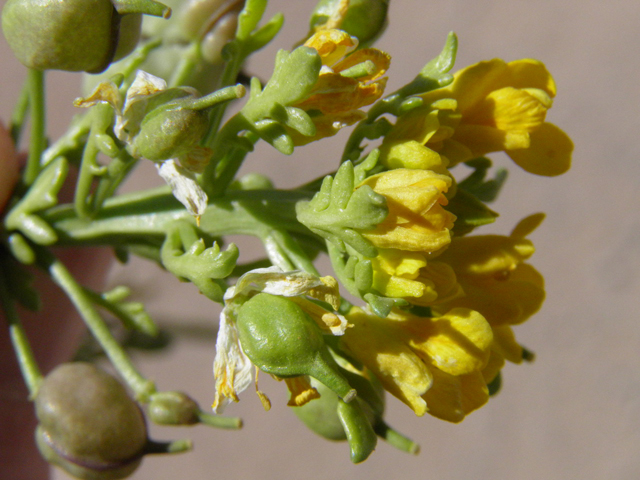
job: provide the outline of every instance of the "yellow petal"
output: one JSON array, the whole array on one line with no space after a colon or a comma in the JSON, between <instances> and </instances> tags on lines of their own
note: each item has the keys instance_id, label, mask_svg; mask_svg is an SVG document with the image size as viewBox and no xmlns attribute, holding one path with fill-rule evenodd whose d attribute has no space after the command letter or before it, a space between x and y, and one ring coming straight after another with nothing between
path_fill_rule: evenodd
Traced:
<instances>
[{"instance_id":1,"label":"yellow petal","mask_svg":"<svg viewBox=\"0 0 640 480\"><path fill-rule=\"evenodd\" d=\"M556 87L555 82L543 63L537 60L531 59L522 59L507 63L507 67L510 75L509 85L518 88L534 88L543 90L551 97L556 96Z\"/></svg>"},{"instance_id":2,"label":"yellow petal","mask_svg":"<svg viewBox=\"0 0 640 480\"><path fill-rule=\"evenodd\" d=\"M492 343L493 335L491 328L483 316L476 311L459 308L452 310L445 315L431 319L431 327L427 330L417 322L411 323L412 332L410 344L423 358L444 372L457 376L479 371L484 367L489 357L489 349Z\"/></svg>"},{"instance_id":3,"label":"yellow petal","mask_svg":"<svg viewBox=\"0 0 640 480\"><path fill-rule=\"evenodd\" d=\"M571 156L574 148L573 143L566 133L553 124L547 123L543 123L538 129L530 134L530 144L529 148L523 149L506 149L506 153L511 157L514 162L529 173L545 176L556 176L564 173L571 167Z\"/></svg>"},{"instance_id":4,"label":"yellow petal","mask_svg":"<svg viewBox=\"0 0 640 480\"><path fill-rule=\"evenodd\" d=\"M439 260L448 263L454 270L458 276L472 275L484 275L492 277L497 275L502 276L504 272L511 272L522 262L527 259L534 253L535 249L531 241L524 238L509 237L500 235L480 235L476 236L458 237L453 239L448 249L440 255Z\"/></svg>"},{"instance_id":5,"label":"yellow petal","mask_svg":"<svg viewBox=\"0 0 640 480\"><path fill-rule=\"evenodd\" d=\"M405 168L410 169L432 170L441 173L445 173L447 160L433 150L414 140L408 141L388 142L383 144L381 150L381 163L391 169Z\"/></svg>"},{"instance_id":6,"label":"yellow petal","mask_svg":"<svg viewBox=\"0 0 640 480\"><path fill-rule=\"evenodd\" d=\"M520 131L529 133L538 128L544 121L547 108L540 100L526 91L508 87L491 92L464 115L463 123L490 126L505 131ZM539 91L542 95L546 95L543 91Z\"/></svg>"},{"instance_id":7,"label":"yellow petal","mask_svg":"<svg viewBox=\"0 0 640 480\"><path fill-rule=\"evenodd\" d=\"M497 376L499 374L505 363L505 360L503 356L495 350L492 345L491 353L487 364L482 371L482 375L486 384L490 384ZM495 345L495 338L494 343Z\"/></svg>"},{"instance_id":8,"label":"yellow petal","mask_svg":"<svg viewBox=\"0 0 640 480\"><path fill-rule=\"evenodd\" d=\"M511 327L506 325L493 327L494 339L494 343L491 348L496 351L499 355L512 362L518 364L522 362L522 347L517 343Z\"/></svg>"},{"instance_id":9,"label":"yellow petal","mask_svg":"<svg viewBox=\"0 0 640 480\"><path fill-rule=\"evenodd\" d=\"M478 372L469 375L459 376L451 376L434 368L433 372L434 380L433 386L423 397L427 403L430 414L438 418L455 423L461 422L465 416L485 404L488 400L488 390L482 374Z\"/></svg>"},{"instance_id":10,"label":"yellow petal","mask_svg":"<svg viewBox=\"0 0 640 480\"><path fill-rule=\"evenodd\" d=\"M348 321L355 326L347 330L341 340L341 344L356 358L360 361L376 375L386 390L412 408L416 414L420 416L427 412L425 401L420 397L431 387L432 379L431 372L421 359L408 347L393 329L393 325L385 325L386 320L367 314L355 306L347 316Z\"/></svg>"},{"instance_id":11,"label":"yellow petal","mask_svg":"<svg viewBox=\"0 0 640 480\"><path fill-rule=\"evenodd\" d=\"M374 67L373 73L362 77L358 77L358 81L363 82L369 82L380 78L389 69L391 58L389 54L380 50L373 48L366 48L354 52L343 59L334 65L333 70L338 73L366 61L369 61L373 63Z\"/></svg>"},{"instance_id":12,"label":"yellow petal","mask_svg":"<svg viewBox=\"0 0 640 480\"><path fill-rule=\"evenodd\" d=\"M358 44L358 40L342 30L332 29L322 30L316 33L305 42L304 46L310 47L316 49L321 58L323 65L332 66L338 61L356 48Z\"/></svg>"}]
</instances>

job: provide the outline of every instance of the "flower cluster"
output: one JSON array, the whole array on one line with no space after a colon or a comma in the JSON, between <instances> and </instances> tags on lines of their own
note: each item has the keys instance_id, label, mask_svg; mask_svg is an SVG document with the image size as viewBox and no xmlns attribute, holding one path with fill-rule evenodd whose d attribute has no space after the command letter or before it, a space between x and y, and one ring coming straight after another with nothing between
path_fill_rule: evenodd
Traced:
<instances>
[{"instance_id":1,"label":"flower cluster","mask_svg":"<svg viewBox=\"0 0 640 480\"><path fill-rule=\"evenodd\" d=\"M74 426L66 389L48 395L46 386L27 341L22 337L14 343L32 397L38 399L38 444L45 458L81 478L120 478L136 469L144 453L185 450L186 442L160 446L146 438L145 415L156 423L239 428L240 420L217 416L253 382L265 410L271 408L268 396L258 389L258 371L284 382L290 393L289 404L308 427L329 440L348 440L352 462L362 462L374 450L378 436L405 452L416 453L418 446L384 422L385 390L416 412L459 423L499 390L504 362L520 363L534 356L517 342L513 329L540 310L545 296L543 276L528 263L535 250L529 237L545 216L536 213L522 219L508 236L481 231L499 215L486 205L495 199L507 174L501 168L489 179L493 152L503 152L528 174L556 176L569 170L573 145L568 135L545 119L557 92L554 80L541 61L483 61L450 75L457 49L457 36L450 34L442 52L405 85L385 94L391 55L370 46L385 28L389 0L321 0L312 15L308 37L290 51L279 50L268 81L245 77L244 61L275 38L285 19L280 13L263 22L268 0L169 0L169 7L153 0L100 0L89 25L85 0L48 2L9 0L3 12L3 30L18 58L30 68L29 86L20 100L10 134L18 141L29 108L31 126L29 156L21 179L7 177L13 193L0 192L4 218L0 224L0 299L10 326L21 332L17 303L35 310L38 296L31 285L29 267L37 266L65 291L139 403L147 403L146 414L127 395L121 398L139 426L135 445L121 455L112 456L118 445L97 445L95 461L78 449L93 432L87 422L71 445L57 433ZM111 246L121 261L133 253L155 261L179 281L190 282L211 301L222 304L213 370L215 378L214 413L205 413L184 392L160 391L137 371L95 307L111 312L127 327L153 336L159 330L139 302L126 302L127 288L99 293L79 285L51 247ZM332 137L344 127L353 126L336 171L286 191L261 174L237 177L247 157L261 140L288 156L299 146ZM43 70L106 72L75 105L92 109L79 115L63 137L46 147ZM141 158L154 162L168 187L119 195L116 191ZM246 264L237 246L226 242L234 235L250 235L262 241L265 257ZM85 409L90 421L97 403L118 426L133 424L98 390ZM73 393L85 392L87 365L62 370L73 374ZM64 182L76 183L73 204L57 204ZM328 255L334 272L321 277L314 262L323 253ZM91 374L113 394L120 383L93 370ZM173 7L176 14L172 23L141 21L141 14L168 17ZM242 98L248 92L246 101L227 118L226 103ZM70 163L78 167L77 180L67 176ZM346 289L354 299L342 297L340 288Z\"/></svg>"}]
</instances>

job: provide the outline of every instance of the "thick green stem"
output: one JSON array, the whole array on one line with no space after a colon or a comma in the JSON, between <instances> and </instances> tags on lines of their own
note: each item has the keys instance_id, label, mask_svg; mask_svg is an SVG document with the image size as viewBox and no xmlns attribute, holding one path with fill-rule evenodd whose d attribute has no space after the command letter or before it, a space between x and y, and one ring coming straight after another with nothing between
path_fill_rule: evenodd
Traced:
<instances>
[{"instance_id":1,"label":"thick green stem","mask_svg":"<svg viewBox=\"0 0 640 480\"><path fill-rule=\"evenodd\" d=\"M162 241L166 234L168 224L177 220L194 221L192 216L175 199L167 186L157 189L114 197L106 201L102 208L92 220L80 218L70 205L60 206L40 215L57 231L60 245L105 245L120 246L124 244L149 244L150 240ZM310 192L266 190L237 191L232 189L225 197L211 200L201 219L200 230L213 237L236 234L256 236L261 239L272 230L281 230L304 237L316 238L313 234L296 220L295 205L297 201L309 198Z\"/></svg>"},{"instance_id":2,"label":"thick green stem","mask_svg":"<svg viewBox=\"0 0 640 480\"><path fill-rule=\"evenodd\" d=\"M24 184L28 186L34 182L41 169L41 157L44 150L46 141L45 134L45 103L44 80L44 72L39 70L29 69L29 80L31 123L31 130L29 152L27 163L23 178Z\"/></svg>"},{"instance_id":3,"label":"thick green stem","mask_svg":"<svg viewBox=\"0 0 640 480\"><path fill-rule=\"evenodd\" d=\"M10 339L14 348L21 372L29 391L31 397L35 396L43 377L41 373L16 309L14 300L9 293L6 287L6 280L0 271L0 305L2 307L9 326Z\"/></svg>"},{"instance_id":4,"label":"thick green stem","mask_svg":"<svg viewBox=\"0 0 640 480\"><path fill-rule=\"evenodd\" d=\"M78 284L72 275L62 263L46 250L38 247L38 264L50 275L54 282L60 286L72 302L83 319L88 328L99 343L114 366L135 394L137 400L144 402L148 400L149 396L156 391L153 382L143 377L134 366L126 352L113 336L106 324L94 307L91 299L85 292L82 286Z\"/></svg>"}]
</instances>

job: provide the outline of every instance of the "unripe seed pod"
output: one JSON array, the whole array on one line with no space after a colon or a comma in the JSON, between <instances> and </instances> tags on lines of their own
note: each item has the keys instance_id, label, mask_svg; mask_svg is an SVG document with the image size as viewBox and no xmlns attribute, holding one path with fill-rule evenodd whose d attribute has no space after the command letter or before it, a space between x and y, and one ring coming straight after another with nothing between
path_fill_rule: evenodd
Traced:
<instances>
[{"instance_id":1,"label":"unripe seed pod","mask_svg":"<svg viewBox=\"0 0 640 480\"><path fill-rule=\"evenodd\" d=\"M338 367L328 350L324 341L322 332L315 322L296 304L284 297L263 293L259 293L240 307L237 319L238 335L244 351L251 361L262 371L282 377L308 375L318 380L348 402L355 398L356 392L339 372Z\"/></svg>"},{"instance_id":2,"label":"unripe seed pod","mask_svg":"<svg viewBox=\"0 0 640 480\"><path fill-rule=\"evenodd\" d=\"M114 59L122 58L134 49L139 38L141 25L141 13L168 16L171 12L163 5L150 0L8 0L3 9L2 16L2 28L7 41L17 58L27 67L39 70L46 70L50 69L96 73L103 71Z\"/></svg>"},{"instance_id":3,"label":"unripe seed pod","mask_svg":"<svg viewBox=\"0 0 640 480\"><path fill-rule=\"evenodd\" d=\"M387 13L389 0L350 0L348 8L342 22L337 28L345 31L351 35L357 37L360 42L360 46L371 43L384 31L387 21ZM312 15L310 23L312 29L317 26L323 24L336 13L341 0L321 0L316 6Z\"/></svg>"},{"instance_id":4,"label":"unripe seed pod","mask_svg":"<svg viewBox=\"0 0 640 480\"><path fill-rule=\"evenodd\" d=\"M199 422L199 418L198 414L200 410L196 402L184 393L175 391L155 393L151 398L148 409L149 416L155 423L163 425L192 425Z\"/></svg>"},{"instance_id":5,"label":"unripe seed pod","mask_svg":"<svg viewBox=\"0 0 640 480\"><path fill-rule=\"evenodd\" d=\"M88 363L77 362L60 365L45 378L38 391L35 399L36 413L40 423L36 432L37 443L42 454L48 461L57 465L79 478L103 480L124 478L135 470L140 463L147 440L147 431L144 418L138 406L128 395L124 387L113 377Z\"/></svg>"},{"instance_id":6,"label":"unripe seed pod","mask_svg":"<svg viewBox=\"0 0 640 480\"><path fill-rule=\"evenodd\" d=\"M196 146L206 133L209 125L209 120L207 111L178 107L174 104L168 104L163 106L155 108L144 117L140 131L132 142L132 154L154 161L161 161L179 157L187 153Z\"/></svg>"}]
</instances>

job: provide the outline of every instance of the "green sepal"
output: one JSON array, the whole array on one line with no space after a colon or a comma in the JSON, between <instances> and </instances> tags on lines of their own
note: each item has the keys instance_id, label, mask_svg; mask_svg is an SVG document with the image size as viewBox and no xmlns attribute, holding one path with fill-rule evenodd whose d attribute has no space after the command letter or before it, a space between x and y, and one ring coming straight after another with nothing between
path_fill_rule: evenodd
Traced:
<instances>
[{"instance_id":1,"label":"green sepal","mask_svg":"<svg viewBox=\"0 0 640 480\"><path fill-rule=\"evenodd\" d=\"M235 244L230 244L226 251L221 251L219 246L215 241L212 247L206 248L204 240L198 236L196 228L187 221L177 221L168 227L166 238L162 246L160 254L162 263L166 269L183 281L192 281L205 296L218 303L222 303L226 284L222 279L230 275L236 264L239 252Z\"/></svg>"},{"instance_id":2,"label":"green sepal","mask_svg":"<svg viewBox=\"0 0 640 480\"><path fill-rule=\"evenodd\" d=\"M401 89L402 94L406 96L419 94L447 86L453 81L453 77L448 72L453 68L456 57L458 42L457 37L454 32L450 32L448 36L442 51L438 56L426 64L413 81Z\"/></svg>"},{"instance_id":3,"label":"green sepal","mask_svg":"<svg viewBox=\"0 0 640 480\"><path fill-rule=\"evenodd\" d=\"M494 379L490 382L487 385L489 396L493 396L497 394L500 390L502 386L502 377L501 372L498 372L498 373Z\"/></svg>"},{"instance_id":4,"label":"green sepal","mask_svg":"<svg viewBox=\"0 0 640 480\"><path fill-rule=\"evenodd\" d=\"M361 254L371 258L377 256L377 249L356 230L369 230L374 228L385 219L388 214L385 198L372 190L368 185L355 189L364 174L362 169L355 171L352 162L344 162L333 178L329 176L325 178L320 191L309 201L300 201L296 206L296 212L298 220L315 233L328 240L344 251L343 243L348 245Z\"/></svg>"},{"instance_id":5,"label":"green sepal","mask_svg":"<svg viewBox=\"0 0 640 480\"><path fill-rule=\"evenodd\" d=\"M280 31L284 23L284 15L281 13L277 13L267 22L249 37L245 44L248 51L253 52L261 49L273 40L273 39Z\"/></svg>"},{"instance_id":6,"label":"green sepal","mask_svg":"<svg viewBox=\"0 0 640 480\"><path fill-rule=\"evenodd\" d=\"M394 307L400 308L407 307L409 304L405 299L386 297L372 293L364 294L364 299L369 305L376 315L382 318L386 318Z\"/></svg>"},{"instance_id":7,"label":"green sepal","mask_svg":"<svg viewBox=\"0 0 640 480\"><path fill-rule=\"evenodd\" d=\"M493 223L499 214L490 209L473 195L462 189L458 188L454 197L450 199L446 209L457 217L454 226L453 231L456 236L464 235L470 232L476 227L488 224Z\"/></svg>"},{"instance_id":8,"label":"green sepal","mask_svg":"<svg viewBox=\"0 0 640 480\"><path fill-rule=\"evenodd\" d=\"M304 110L293 107L284 107L279 104L275 104L271 113L271 117L284 125L297 131L304 136L314 136L316 133L316 128L311 118Z\"/></svg>"},{"instance_id":9,"label":"green sepal","mask_svg":"<svg viewBox=\"0 0 640 480\"><path fill-rule=\"evenodd\" d=\"M365 300L370 306L374 313L384 319L390 312L393 307L397 307L402 308L407 306L408 302L399 298L393 298L382 296L373 287L373 270L370 260L362 257L359 253L348 247L344 251L340 249L333 243L328 243L327 248L334 272L336 276L339 280L351 294Z\"/></svg>"},{"instance_id":10,"label":"green sepal","mask_svg":"<svg viewBox=\"0 0 640 480\"><path fill-rule=\"evenodd\" d=\"M122 322L126 329L138 331L150 336L154 337L159 334L159 329L146 310L144 304L140 302L126 301L126 298L130 296L131 291L128 287L122 286L118 286L111 290L100 294L85 289L85 291L94 302L107 310Z\"/></svg>"},{"instance_id":11,"label":"green sepal","mask_svg":"<svg viewBox=\"0 0 640 480\"><path fill-rule=\"evenodd\" d=\"M40 173L31 187L21 201L10 211L5 220L5 227L9 230L18 230L35 243L42 245L51 245L57 241L58 236L52 227L35 213L54 206L58 203L57 197L67 175L68 171L68 162L61 156L52 162Z\"/></svg>"},{"instance_id":12,"label":"green sepal","mask_svg":"<svg viewBox=\"0 0 640 480\"><path fill-rule=\"evenodd\" d=\"M248 40L251 34L255 29L260 21L265 11L267 4L267 0L247 0L243 9L238 16L238 24L236 38L240 40Z\"/></svg>"},{"instance_id":13,"label":"green sepal","mask_svg":"<svg viewBox=\"0 0 640 480\"><path fill-rule=\"evenodd\" d=\"M26 265L32 265L36 260L36 255L26 239L19 233L12 233L9 237L7 242L12 254L17 260Z\"/></svg>"},{"instance_id":14,"label":"green sepal","mask_svg":"<svg viewBox=\"0 0 640 480\"><path fill-rule=\"evenodd\" d=\"M350 458L353 463L360 463L368 458L375 448L377 443L377 437L373 428L359 402L354 402L346 403L339 399L337 411L338 415L345 431L350 448Z\"/></svg>"},{"instance_id":15,"label":"green sepal","mask_svg":"<svg viewBox=\"0 0 640 480\"><path fill-rule=\"evenodd\" d=\"M492 161L484 157L480 157L464 163L475 171L462 181L458 183L458 187L473 195L479 200L485 202L491 202L496 199L508 175L507 169L501 168L495 172L494 178L485 180L488 172L492 165Z\"/></svg>"},{"instance_id":16,"label":"green sepal","mask_svg":"<svg viewBox=\"0 0 640 480\"><path fill-rule=\"evenodd\" d=\"M274 120L266 119L256 122L253 126L256 133L264 140L275 148L280 152L286 155L290 155L293 153L294 147L293 141L281 124Z\"/></svg>"},{"instance_id":17,"label":"green sepal","mask_svg":"<svg viewBox=\"0 0 640 480\"><path fill-rule=\"evenodd\" d=\"M270 79L260 92L254 91L254 85L260 85L252 80L251 86L252 90L249 100L242 110L242 114L251 122L256 122L262 119L270 117L275 105L290 106L308 97L317 81L322 63L319 55L315 49L307 47L300 47L290 52L281 49L276 55L274 71Z\"/></svg>"}]
</instances>

